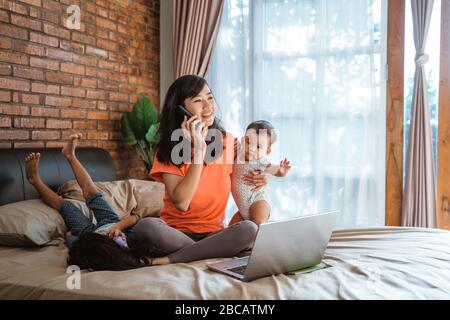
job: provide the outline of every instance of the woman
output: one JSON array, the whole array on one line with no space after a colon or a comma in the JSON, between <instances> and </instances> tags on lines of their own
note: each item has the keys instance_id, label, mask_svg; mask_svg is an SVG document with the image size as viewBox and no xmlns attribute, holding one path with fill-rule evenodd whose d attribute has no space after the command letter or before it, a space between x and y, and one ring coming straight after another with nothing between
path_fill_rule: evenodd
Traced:
<instances>
[{"instance_id":1,"label":"woman","mask_svg":"<svg viewBox=\"0 0 450 320\"><path fill-rule=\"evenodd\" d=\"M257 230L256 224L251 221L242 221L224 229L223 222L227 203L231 189L231 176L236 145L235 139L220 126L215 116L217 110L214 98L205 80L199 76L187 75L176 80L168 90L160 118L159 141L156 149L155 160L150 174L155 180L165 184L164 206L160 213L160 218L145 218L134 229L136 243L141 244L147 256L160 258L153 259L152 264L162 264L186 262L217 257L231 257L252 246ZM193 148L187 152L183 149L181 157L179 152L173 152L181 145L175 134L178 129ZM256 186L265 186L269 177L256 173L247 177L247 182ZM210 132L218 133L222 141L206 141ZM214 142L215 147L218 142L224 148L216 152L207 152ZM194 116L189 118L180 111L179 104ZM231 161L225 157L231 152L232 156Z\"/></svg>"}]
</instances>

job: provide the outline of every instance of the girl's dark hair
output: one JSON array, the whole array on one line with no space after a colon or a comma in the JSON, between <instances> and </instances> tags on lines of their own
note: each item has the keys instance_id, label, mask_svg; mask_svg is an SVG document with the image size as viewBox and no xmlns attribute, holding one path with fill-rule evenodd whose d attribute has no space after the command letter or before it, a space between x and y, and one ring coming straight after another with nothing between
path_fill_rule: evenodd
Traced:
<instances>
[{"instance_id":1,"label":"girl's dark hair","mask_svg":"<svg viewBox=\"0 0 450 320\"><path fill-rule=\"evenodd\" d=\"M156 147L157 157L160 162L167 164L182 165L173 163L171 156L172 150L180 141L171 141L171 134L177 129L181 128L181 124L183 121L183 115L179 113L177 109L178 105L184 106L184 100L198 95L207 83L205 79L196 75L186 75L175 80L168 90L166 96L160 116L159 136L159 140ZM209 128L218 129L224 137L226 133L222 127L219 120L216 115L213 123ZM215 141L212 138L211 141L205 141L208 145ZM221 153L214 155L212 160L218 157Z\"/></svg>"},{"instance_id":2,"label":"girl's dark hair","mask_svg":"<svg viewBox=\"0 0 450 320\"><path fill-rule=\"evenodd\" d=\"M77 265L81 269L86 269L99 271L104 270L115 271L126 270L148 266L147 260L137 256L133 251L120 246L112 239L105 235L94 233L85 233L78 238L69 250L69 255L67 261L68 265Z\"/></svg>"},{"instance_id":3,"label":"girl's dark hair","mask_svg":"<svg viewBox=\"0 0 450 320\"><path fill-rule=\"evenodd\" d=\"M267 133L270 137L271 145L275 142L277 138L274 126L268 121L264 120L259 120L251 123L247 126L246 131L250 129L255 129L259 134L259 130L266 130Z\"/></svg>"}]
</instances>

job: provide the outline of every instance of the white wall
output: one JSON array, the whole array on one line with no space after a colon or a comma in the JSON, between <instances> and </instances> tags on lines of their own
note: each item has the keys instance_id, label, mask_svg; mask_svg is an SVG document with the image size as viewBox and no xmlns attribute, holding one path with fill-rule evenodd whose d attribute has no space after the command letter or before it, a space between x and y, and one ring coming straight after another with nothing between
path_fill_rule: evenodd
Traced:
<instances>
[{"instance_id":1,"label":"white wall","mask_svg":"<svg viewBox=\"0 0 450 320\"><path fill-rule=\"evenodd\" d=\"M160 3L160 94L161 108L163 104L167 90L171 84L174 80L173 78L172 45L172 24L171 20L172 0L161 0Z\"/></svg>"}]
</instances>

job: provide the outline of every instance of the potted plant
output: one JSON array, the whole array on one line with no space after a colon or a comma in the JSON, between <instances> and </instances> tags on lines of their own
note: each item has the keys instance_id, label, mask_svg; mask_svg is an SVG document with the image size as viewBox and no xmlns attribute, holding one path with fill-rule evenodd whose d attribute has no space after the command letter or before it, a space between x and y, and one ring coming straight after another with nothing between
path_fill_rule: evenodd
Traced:
<instances>
[{"instance_id":1,"label":"potted plant","mask_svg":"<svg viewBox=\"0 0 450 320\"><path fill-rule=\"evenodd\" d=\"M155 147L158 139L158 127L159 129L158 113L155 107L149 99L141 95L135 103L132 111L124 113L121 120L121 126L123 142L129 145L134 146L139 156L144 162L147 170L150 170L153 164L154 154Z\"/></svg>"}]
</instances>

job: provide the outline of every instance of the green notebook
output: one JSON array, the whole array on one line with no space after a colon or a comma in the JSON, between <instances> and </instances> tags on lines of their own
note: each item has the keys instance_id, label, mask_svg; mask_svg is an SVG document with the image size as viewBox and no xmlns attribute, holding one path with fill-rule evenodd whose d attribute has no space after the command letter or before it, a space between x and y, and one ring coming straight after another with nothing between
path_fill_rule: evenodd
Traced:
<instances>
[{"instance_id":1,"label":"green notebook","mask_svg":"<svg viewBox=\"0 0 450 320\"><path fill-rule=\"evenodd\" d=\"M315 265L307 268L295 270L290 270L292 271L287 272L287 275L303 274L308 273L325 268L330 267L324 263L320 263L320 264Z\"/></svg>"}]
</instances>

